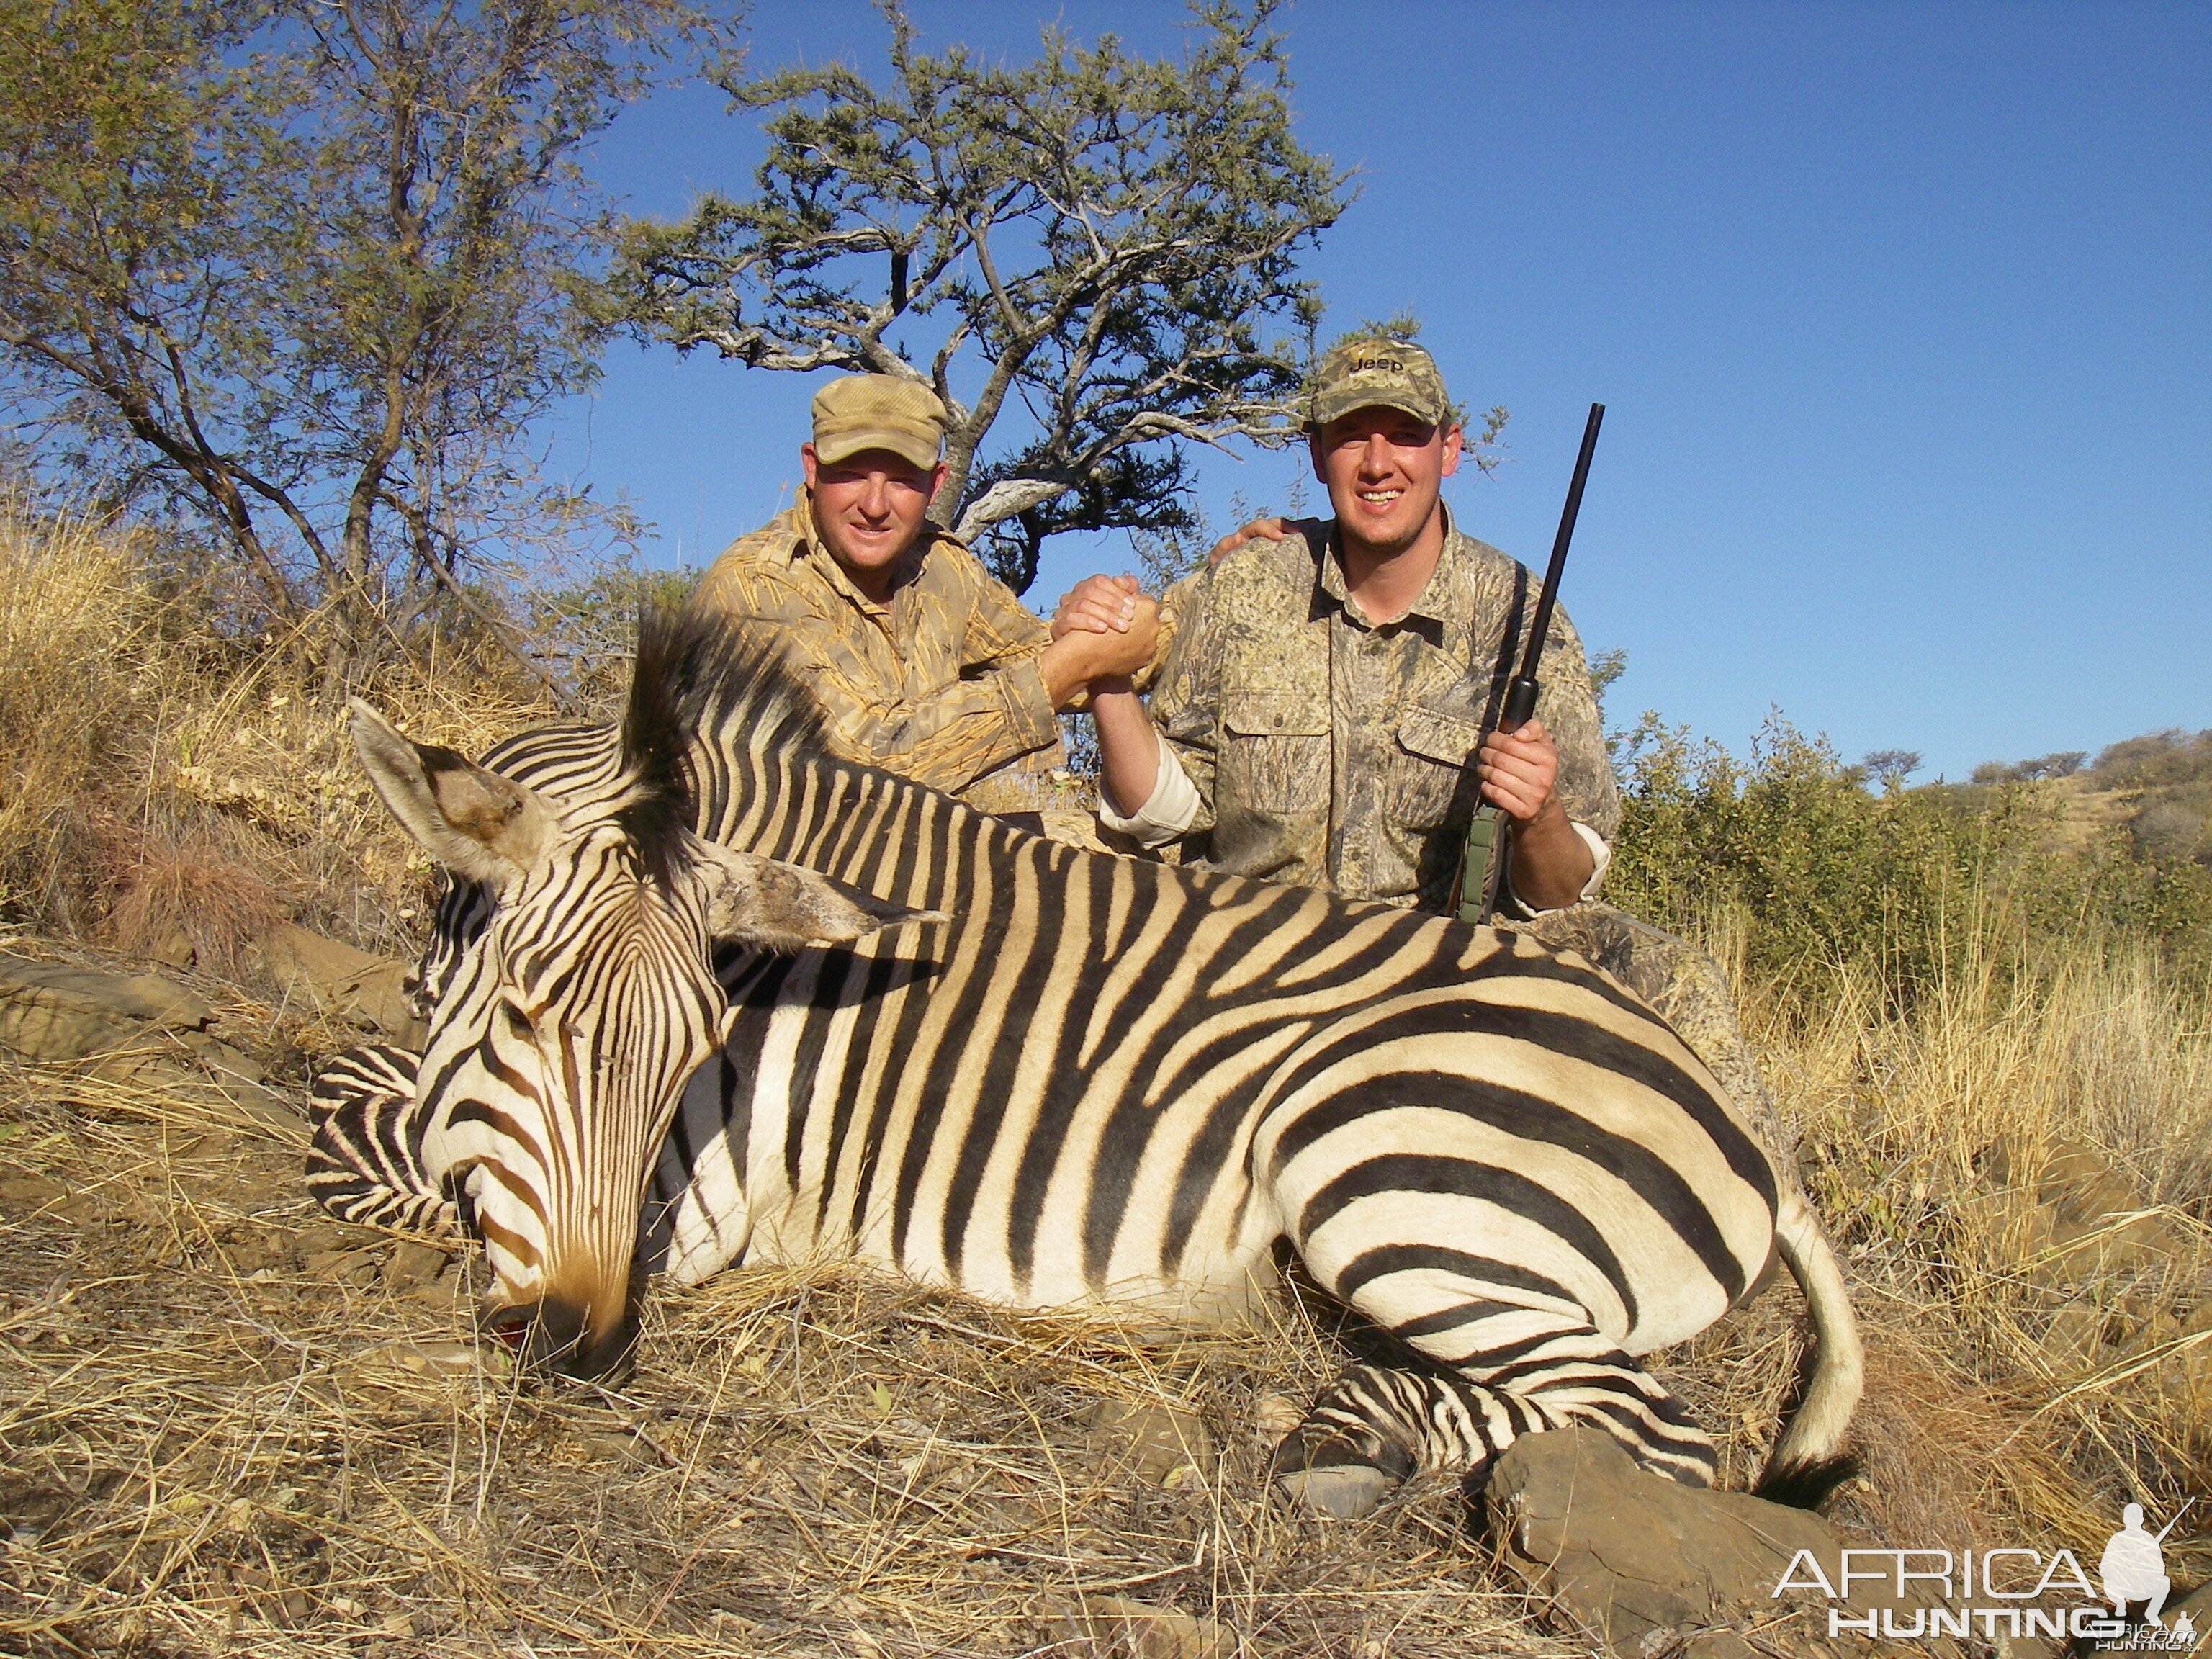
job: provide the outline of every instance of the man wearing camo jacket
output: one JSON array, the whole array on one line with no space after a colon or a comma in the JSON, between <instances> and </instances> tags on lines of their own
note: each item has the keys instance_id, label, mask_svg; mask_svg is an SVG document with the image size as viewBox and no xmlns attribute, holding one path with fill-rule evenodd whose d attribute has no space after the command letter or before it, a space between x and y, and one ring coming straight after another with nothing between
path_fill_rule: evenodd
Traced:
<instances>
[{"instance_id":1,"label":"man wearing camo jacket","mask_svg":"<svg viewBox=\"0 0 2212 1659\"><path fill-rule=\"evenodd\" d=\"M1433 360L1417 344L1370 333L1342 341L1317 366L1307 427L1316 475L1328 489L1334 519L1291 522L1279 538L1250 536L1170 592L1162 607L1171 635L1146 707L1127 679L1094 682L1092 702L1102 751L1102 823L1153 848L1179 842L1186 864L1440 913L1448 910L1470 817L1480 799L1497 805L1513 823L1504 921L1593 959L1669 1018L1785 1163L1790 1146L1741 1034L1723 975L1705 953L1596 899L1621 814L1582 645L1563 609L1553 611L1534 719L1510 735L1493 727L1535 610L1536 585L1518 562L1453 526L1439 492L1462 457L1461 426ZM1113 630L1134 586L1124 579L1091 578L1064 599L1052 626L1055 638Z\"/></svg>"},{"instance_id":2,"label":"man wearing camo jacket","mask_svg":"<svg viewBox=\"0 0 2212 1659\"><path fill-rule=\"evenodd\" d=\"M764 527L737 540L710 567L690 603L696 611L751 622L773 631L825 709L831 745L848 758L883 768L957 796L973 807L1079 842L1092 839L1087 816L1068 810L1058 710L1079 704L1091 678L1140 666L1153 652L1154 608L1149 599L1117 599L1113 630L1074 632L1059 639L927 511L946 478L940 452L946 413L936 393L916 380L858 374L829 382L812 400L812 440L800 447L805 495Z\"/></svg>"}]
</instances>

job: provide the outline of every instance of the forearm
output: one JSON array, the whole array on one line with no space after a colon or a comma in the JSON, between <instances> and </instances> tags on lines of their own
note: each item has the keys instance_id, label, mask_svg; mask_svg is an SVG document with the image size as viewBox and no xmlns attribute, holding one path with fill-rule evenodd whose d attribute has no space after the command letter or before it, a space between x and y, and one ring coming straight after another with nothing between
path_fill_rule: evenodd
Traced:
<instances>
[{"instance_id":1,"label":"forearm","mask_svg":"<svg viewBox=\"0 0 2212 1659\"><path fill-rule=\"evenodd\" d=\"M1143 702L1125 680L1099 682L1092 686L1091 711L1097 727L1102 762L1101 787L1109 805L1124 817L1140 811L1152 796L1159 769L1159 740Z\"/></svg>"},{"instance_id":2,"label":"forearm","mask_svg":"<svg viewBox=\"0 0 2212 1659\"><path fill-rule=\"evenodd\" d=\"M1158 631L1148 612L1140 629L1095 631L1082 627L1062 633L1035 658L1036 668L1054 709L1066 709L1076 702L1087 690L1096 695L1102 687L1115 686L1127 690L1131 675L1149 662Z\"/></svg>"},{"instance_id":3,"label":"forearm","mask_svg":"<svg viewBox=\"0 0 2212 1659\"><path fill-rule=\"evenodd\" d=\"M1575 830L1564 809L1553 797L1529 821L1516 823L1512 830L1510 874L1514 894L1529 908L1540 910L1560 909L1578 902L1597 866L1589 846Z\"/></svg>"},{"instance_id":4,"label":"forearm","mask_svg":"<svg viewBox=\"0 0 2212 1659\"><path fill-rule=\"evenodd\" d=\"M1018 664L955 683L928 696L904 699L871 698L840 675L814 676L817 695L830 717L834 744L851 757L953 793L1011 760L1056 741L1059 732L1041 677L1029 663Z\"/></svg>"},{"instance_id":5,"label":"forearm","mask_svg":"<svg viewBox=\"0 0 2212 1659\"><path fill-rule=\"evenodd\" d=\"M1036 658L1036 665L1054 709L1066 709L1087 687L1089 679L1080 647L1085 636L1071 634L1052 642Z\"/></svg>"}]
</instances>

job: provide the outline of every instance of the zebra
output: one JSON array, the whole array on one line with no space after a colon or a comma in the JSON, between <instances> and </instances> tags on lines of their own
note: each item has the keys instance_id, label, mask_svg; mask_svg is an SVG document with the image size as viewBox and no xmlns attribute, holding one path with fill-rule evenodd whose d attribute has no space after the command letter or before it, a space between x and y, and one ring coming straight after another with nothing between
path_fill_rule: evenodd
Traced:
<instances>
[{"instance_id":1,"label":"zebra","mask_svg":"<svg viewBox=\"0 0 2212 1659\"><path fill-rule=\"evenodd\" d=\"M818 709L773 647L720 623L647 617L621 726L553 724L504 740L478 763L408 739L364 702L352 705L355 743L378 793L451 878L421 969L427 1048L356 1051L319 1078L310 1186L341 1217L463 1230L482 1238L489 1273L482 1322L536 1366L587 1378L629 1362L645 1273L693 1283L730 1264L860 1255L922 1282L1028 1309L1110 1306L1219 1321L1265 1294L1283 1241L1314 1284L1382 1332L1389 1357L1346 1370L1273 1454L1277 1484L1321 1513L1364 1514L1417 1469L1456 1469L1474 1484L1517 1437L1582 1424L1609 1433L1648 1469L1692 1486L1714 1479L1713 1441L1636 1358L1690 1339L1759 1291L1782 1260L1804 1288L1814 1330L1814 1364L1760 1489L1808 1502L1840 1476L1863 1363L1844 1280L1809 1206L1783 1184L1707 1070L1658 1016L1585 961L1509 931L1077 848L1035 836L906 780L833 757Z\"/></svg>"}]
</instances>

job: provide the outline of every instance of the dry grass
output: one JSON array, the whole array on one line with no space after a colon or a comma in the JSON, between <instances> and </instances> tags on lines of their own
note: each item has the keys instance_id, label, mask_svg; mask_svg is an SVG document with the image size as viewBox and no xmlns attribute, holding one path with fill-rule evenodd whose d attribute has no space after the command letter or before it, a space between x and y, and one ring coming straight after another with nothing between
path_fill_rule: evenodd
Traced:
<instances>
[{"instance_id":1,"label":"dry grass","mask_svg":"<svg viewBox=\"0 0 2212 1659\"><path fill-rule=\"evenodd\" d=\"M696 1291L656 1290L641 1368L618 1393L522 1388L470 1346L466 1261L426 1279L423 1248L323 1219L301 1196L298 1146L214 1124L173 1102L51 1074L0 1075L0 1650L59 1655L1091 1654L1064 1621L1074 1597L1108 1593L1215 1620L1238 1652L1285 1658L1583 1652L1539 1635L1467 1532L1457 1492L1430 1482L1366 1525L1319 1526L1267 1501L1262 1425L1311 1392L1339 1360L1330 1337L1293 1304L1274 1326L1178 1340L996 1310L842 1271L733 1273ZM1749 997L1747 1018L1806 1148L1808 1179L1858 1283L1872 1369L1860 1430L1870 1469L1838 1514L1897 1542L2100 1546L2130 1496L2161 1515L2212 1488L2212 1344L2200 1340L2212 1170L2212 1042L2203 1004L2128 955L2063 962L2033 982L1969 971L1902 1022L1868 984L1808 1012L1778 990ZM44 609L0 640L0 898L19 927L154 945L181 927L209 970L269 903L375 949L410 949L427 872L365 792L309 669L282 649L227 640L202 601L158 596L135 555L76 529L43 538L0 526L0 577ZM1747 1481L1772 1443L1803 1343L1795 1291L1780 1291L1672 1356L1663 1371L1721 1437L1728 1478ZM394 675L374 692L415 733L471 750L539 713L523 689L464 664ZM291 1076L347 1037L256 984L204 971L191 981L221 1008L224 1034ZM1167 1471L1129 1467L1126 1434L1092 1429L1101 1411L1151 1403L1194 1416L1212 1446ZM2130 1219L2052 1231L2054 1182L2096 1150ZM2212 1570L2188 1522L2166 1544L2179 1583Z\"/></svg>"},{"instance_id":2,"label":"dry grass","mask_svg":"<svg viewBox=\"0 0 2212 1659\"><path fill-rule=\"evenodd\" d=\"M3 501L0 507L0 922L152 951L184 941L226 971L271 915L284 914L373 949L406 954L417 945L428 865L392 828L353 758L336 689L321 684L308 627L292 635L241 633L218 590L163 568L148 540L82 523L33 521ZM547 712L537 687L496 660L465 655L394 664L365 690L419 738L471 748Z\"/></svg>"},{"instance_id":3,"label":"dry grass","mask_svg":"<svg viewBox=\"0 0 2212 1659\"><path fill-rule=\"evenodd\" d=\"M79 523L33 526L16 514L0 510L0 588L9 598L0 611L0 908L70 919L65 875L70 823L92 785L112 766L152 688L139 672L147 647L154 605L143 592L131 553Z\"/></svg>"},{"instance_id":4,"label":"dry grass","mask_svg":"<svg viewBox=\"0 0 2212 1659\"><path fill-rule=\"evenodd\" d=\"M1286 1516L1264 1497L1259 1402L1268 1389L1301 1395L1317 1382L1323 1342L1291 1311L1283 1328L1162 1341L1080 1322L1024 1317L840 1271L732 1273L697 1291L659 1292L640 1370L619 1391L529 1389L472 1364L450 1376L408 1368L465 1352L465 1267L427 1285L392 1285L395 1241L323 1220L299 1196L297 1147L240 1139L105 1091L18 1077L0 1093L0 1507L15 1527L0 1581L0 1648L51 1654L1072 1654L1061 1623L1079 1595L1116 1593L1214 1618L1260 1654L1540 1655L1572 1651L1533 1635L1462 1534L1456 1492L1432 1482L1371 1526L1324 1527ZM1166 1404L1196 1415L1214 1443L1166 1472L1129 1468L1121 1437L1087 1431L1103 1402Z\"/></svg>"},{"instance_id":5,"label":"dry grass","mask_svg":"<svg viewBox=\"0 0 2212 1659\"><path fill-rule=\"evenodd\" d=\"M1808 1187L1854 1272L1871 1353L1868 1401L1860 1426L1870 1473L1845 1508L1890 1538L2055 1540L2100 1551L2124 1502L2138 1498L2160 1516L2212 1491L2212 1037L2205 999L2169 982L2148 951L2081 951L2036 978L2002 975L1995 949L1966 951L1967 964L1905 1019L1883 1014L1880 987L1859 982L1808 1017L1753 994L1746 1008L1773 1082L1802 1133ZM2199 1513L2166 1543L2180 1583L2212 1574L2212 1528Z\"/></svg>"}]
</instances>

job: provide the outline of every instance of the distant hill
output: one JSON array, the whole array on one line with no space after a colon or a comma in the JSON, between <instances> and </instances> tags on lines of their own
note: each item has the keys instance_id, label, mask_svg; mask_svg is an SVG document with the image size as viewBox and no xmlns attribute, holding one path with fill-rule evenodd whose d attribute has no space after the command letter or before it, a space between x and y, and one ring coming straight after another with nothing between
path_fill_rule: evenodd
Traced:
<instances>
[{"instance_id":1,"label":"distant hill","mask_svg":"<svg viewBox=\"0 0 2212 1659\"><path fill-rule=\"evenodd\" d=\"M1977 768L1964 791L2027 781L2049 781L2065 797L2067 823L2087 834L2112 827L2124 829L2139 859L2163 866L2191 861L2212 867L2212 731L2188 732L2177 728L2134 737L2106 747L2091 761L2087 751L2068 751L2014 763L1991 762Z\"/></svg>"}]
</instances>

